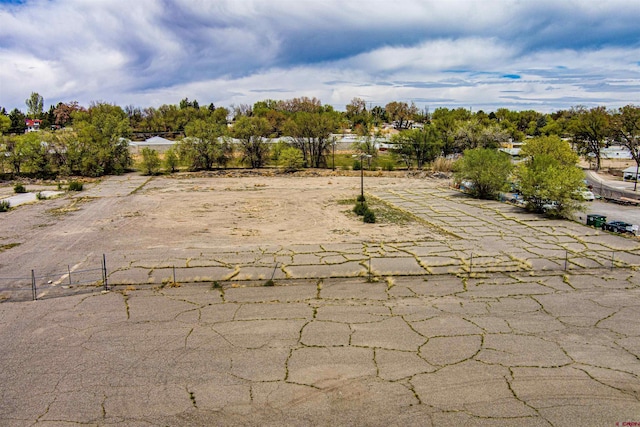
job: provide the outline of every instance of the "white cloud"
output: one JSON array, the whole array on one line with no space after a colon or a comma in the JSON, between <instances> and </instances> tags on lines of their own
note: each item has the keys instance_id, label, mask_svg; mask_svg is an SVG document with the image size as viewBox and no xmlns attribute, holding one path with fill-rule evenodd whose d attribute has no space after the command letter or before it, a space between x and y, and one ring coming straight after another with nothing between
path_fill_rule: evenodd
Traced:
<instances>
[{"instance_id":1,"label":"white cloud","mask_svg":"<svg viewBox=\"0 0 640 427\"><path fill-rule=\"evenodd\" d=\"M639 84L640 33L632 17L640 15L640 6L621 0L601 0L597 5L579 1L456 0L450 1L421 0L375 1L324 0L319 2L284 0L135 0L32 0L21 6L0 7L0 106L24 108L24 100L34 90L44 95L46 104L74 100L87 104L93 100L147 106L175 103L184 97L218 105L252 103L259 99L313 96L342 109L355 95L380 104L395 100L489 108L504 103L513 108L560 108L570 101L629 103Z\"/></svg>"}]
</instances>

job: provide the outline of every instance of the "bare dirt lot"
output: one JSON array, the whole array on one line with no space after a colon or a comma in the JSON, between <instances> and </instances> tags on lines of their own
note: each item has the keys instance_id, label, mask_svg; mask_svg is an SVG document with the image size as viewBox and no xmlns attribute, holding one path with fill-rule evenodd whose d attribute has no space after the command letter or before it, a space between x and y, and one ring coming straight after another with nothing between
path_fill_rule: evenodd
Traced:
<instances>
[{"instance_id":1,"label":"bare dirt lot","mask_svg":"<svg viewBox=\"0 0 640 427\"><path fill-rule=\"evenodd\" d=\"M105 253L113 269L124 269L134 261L154 269L160 266L185 266L197 258L211 259L210 253L256 251L261 247L361 243L365 241L392 241L400 239L441 240L447 236L421 221L399 224L382 221L375 224L366 224L351 212L355 198L360 192L361 179L357 172L347 176L327 172L323 173L275 175L271 171L260 174L233 172L203 175L184 174L167 177L146 177L135 174L113 177L85 185L85 191L21 206L3 214L0 226L0 245L3 249L0 260L0 277L25 277L32 270L47 276L68 266L77 270L98 265L98 259ZM394 176L374 176L365 176L365 188L390 191L415 188L430 188L448 184L448 180L428 180ZM41 187L28 186L36 191Z\"/></svg>"}]
</instances>

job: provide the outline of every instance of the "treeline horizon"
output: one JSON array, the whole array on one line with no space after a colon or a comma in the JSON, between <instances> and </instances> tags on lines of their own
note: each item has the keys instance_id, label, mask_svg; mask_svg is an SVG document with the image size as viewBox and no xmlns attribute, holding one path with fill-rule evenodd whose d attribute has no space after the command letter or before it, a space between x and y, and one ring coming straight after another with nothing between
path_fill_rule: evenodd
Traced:
<instances>
[{"instance_id":1,"label":"treeline horizon","mask_svg":"<svg viewBox=\"0 0 640 427\"><path fill-rule=\"evenodd\" d=\"M177 162L192 170L208 170L215 167L226 167L238 146L243 163L252 168L262 167L273 154L263 140L271 138L288 137L291 161L297 167L327 168L327 157L332 151L332 134L347 130L364 137L355 150L368 155L376 155L376 139L382 135L380 127L390 123L398 132L393 132L391 142L395 144L395 152L406 166L421 168L435 158L476 148L497 148L506 141L523 141L529 137L557 136L571 141L578 154L594 160L596 169L600 168L600 150L614 140L628 148L636 162L640 164L640 107L630 105L613 110L602 107L589 108L578 106L552 113L541 113L533 110L515 111L503 108L488 112L456 108L419 109L412 103L393 101L383 106L368 106L362 98L354 98L341 112L315 98L270 99L226 108L209 104L202 107L197 100L182 99L179 103L145 108L97 102L85 107L75 102L58 104L44 111L44 98L34 91L25 102L26 114L16 108L9 113L0 106L0 129L3 135L0 148L6 154L0 158L2 171L19 174L25 170L38 174L73 174L95 176L122 172L132 164L126 140L137 134L174 135L180 141L176 150ZM48 133L46 138L24 133L27 119L42 120L41 129ZM226 137L233 137L240 144L230 144ZM65 132L57 131L65 128L73 130Z\"/></svg>"}]
</instances>

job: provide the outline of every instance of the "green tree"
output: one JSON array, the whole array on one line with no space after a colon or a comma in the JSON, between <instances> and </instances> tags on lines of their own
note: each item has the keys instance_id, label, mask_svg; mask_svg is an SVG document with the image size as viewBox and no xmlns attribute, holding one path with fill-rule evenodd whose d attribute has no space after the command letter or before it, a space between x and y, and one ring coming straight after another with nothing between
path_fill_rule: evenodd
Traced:
<instances>
[{"instance_id":1,"label":"green tree","mask_svg":"<svg viewBox=\"0 0 640 427\"><path fill-rule=\"evenodd\" d=\"M34 175L40 178L46 178L50 176L52 172L52 162L48 142L50 135L44 132L30 132L17 137L19 141L23 155L24 166Z\"/></svg>"},{"instance_id":2,"label":"green tree","mask_svg":"<svg viewBox=\"0 0 640 427\"><path fill-rule=\"evenodd\" d=\"M455 138L456 144L459 148L465 149L482 148L498 148L501 142L506 141L509 137L508 132L502 129L498 125L494 124L484 125L479 119L474 118L460 123L459 124Z\"/></svg>"},{"instance_id":3,"label":"green tree","mask_svg":"<svg viewBox=\"0 0 640 427\"><path fill-rule=\"evenodd\" d=\"M25 121L26 117L21 111L16 108L14 108L8 115L11 121L11 126L8 131L9 133L20 134L24 133L26 129L26 123Z\"/></svg>"},{"instance_id":4,"label":"green tree","mask_svg":"<svg viewBox=\"0 0 640 427\"><path fill-rule=\"evenodd\" d=\"M458 151L456 145L456 138L458 122L454 114L449 113L448 109L444 108L437 108L432 115L432 124L435 128L440 136L442 144L442 153L445 157Z\"/></svg>"},{"instance_id":5,"label":"green tree","mask_svg":"<svg viewBox=\"0 0 640 427\"><path fill-rule=\"evenodd\" d=\"M179 159L175 149L176 148L172 147L165 152L164 161L165 169L171 173L175 173L177 169L179 163Z\"/></svg>"},{"instance_id":6,"label":"green tree","mask_svg":"<svg viewBox=\"0 0 640 427\"><path fill-rule=\"evenodd\" d=\"M352 145L357 154L365 154L368 162L368 169L370 169L372 160L378 158L378 139L380 136L379 132L372 134L369 124L365 123L356 127L356 134L358 135L359 139ZM365 167L362 164L361 167Z\"/></svg>"},{"instance_id":7,"label":"green tree","mask_svg":"<svg viewBox=\"0 0 640 427\"><path fill-rule=\"evenodd\" d=\"M29 98L25 100L27 107L27 116L33 119L37 119L41 118L43 111L43 97L36 92L32 92Z\"/></svg>"},{"instance_id":8,"label":"green tree","mask_svg":"<svg viewBox=\"0 0 640 427\"><path fill-rule=\"evenodd\" d=\"M570 121L568 126L574 142L580 154L594 158L596 162L595 169L597 172L601 166L601 150L605 145L605 139L610 133L610 115L604 106L587 109L583 107L576 107L573 112L574 114Z\"/></svg>"},{"instance_id":9,"label":"green tree","mask_svg":"<svg viewBox=\"0 0 640 427\"><path fill-rule=\"evenodd\" d=\"M1 114L0 117L0 135L6 134L9 130L11 126L11 120L8 115Z\"/></svg>"},{"instance_id":10,"label":"green tree","mask_svg":"<svg viewBox=\"0 0 640 427\"><path fill-rule=\"evenodd\" d=\"M619 109L612 117L612 133L622 145L628 148L636 164L637 168L640 168L640 107L633 105L628 105Z\"/></svg>"},{"instance_id":11,"label":"green tree","mask_svg":"<svg viewBox=\"0 0 640 427\"><path fill-rule=\"evenodd\" d=\"M529 209L538 212L543 212L545 205L554 203L556 207L552 213L561 216L566 216L581 208L581 201L578 192L583 186L584 172L577 166L578 156L571 148L568 142L562 140L556 136L532 138L523 147L520 154L523 160L518 166L516 173L520 191Z\"/></svg>"},{"instance_id":12,"label":"green tree","mask_svg":"<svg viewBox=\"0 0 640 427\"><path fill-rule=\"evenodd\" d=\"M234 122L232 135L239 140L243 153L243 161L249 164L253 168L258 168L263 167L268 158L269 148L264 139L270 134L270 124L264 117L250 117L242 115Z\"/></svg>"},{"instance_id":13,"label":"green tree","mask_svg":"<svg viewBox=\"0 0 640 427\"><path fill-rule=\"evenodd\" d=\"M422 129L414 129L403 131L398 134L392 136L391 141L394 145L393 152L399 155L404 161L407 167L412 167L415 162L418 169L422 169L426 163L433 161L442 153L442 142L435 127L431 125L427 125Z\"/></svg>"},{"instance_id":14,"label":"green tree","mask_svg":"<svg viewBox=\"0 0 640 427\"><path fill-rule=\"evenodd\" d=\"M513 169L513 166L509 155L503 152L487 148L474 148L476 149L465 150L462 157L454 165L454 175L457 181L466 181L470 183L470 193L475 197L483 199L494 199L503 191L508 187L509 180Z\"/></svg>"},{"instance_id":15,"label":"green tree","mask_svg":"<svg viewBox=\"0 0 640 427\"><path fill-rule=\"evenodd\" d=\"M12 136L5 139L4 147L6 163L10 166L13 174L20 175L22 171L22 166L27 156L27 148L23 139L18 136Z\"/></svg>"},{"instance_id":16,"label":"green tree","mask_svg":"<svg viewBox=\"0 0 640 427\"><path fill-rule=\"evenodd\" d=\"M178 151L181 161L191 170L211 170L214 164L225 167L232 155L231 146L224 138L225 134L225 128L211 120L206 121L201 119L197 119L189 123L185 128L186 137L182 139L178 145Z\"/></svg>"},{"instance_id":17,"label":"green tree","mask_svg":"<svg viewBox=\"0 0 640 427\"><path fill-rule=\"evenodd\" d=\"M292 136L294 145L302 151L306 167L312 167L319 168L327 166L326 156L331 153L332 143L331 135L336 129L340 121L340 115L332 111L310 112L306 111L302 111L293 115L285 124L285 135Z\"/></svg>"},{"instance_id":18,"label":"green tree","mask_svg":"<svg viewBox=\"0 0 640 427\"><path fill-rule=\"evenodd\" d=\"M394 123L394 127L400 130L409 128L414 118L418 113L418 109L413 102L410 106L405 102L401 102L393 101L386 104L385 109L388 119Z\"/></svg>"},{"instance_id":19,"label":"green tree","mask_svg":"<svg viewBox=\"0 0 640 427\"><path fill-rule=\"evenodd\" d=\"M76 111L73 115L73 127L76 132L77 142L73 144L74 154L80 157L79 173L86 176L99 176L113 174L119 174L131 167L132 159L129 152L128 141L131 131L128 117L121 107L105 103L95 103L86 111Z\"/></svg>"},{"instance_id":20,"label":"green tree","mask_svg":"<svg viewBox=\"0 0 640 427\"><path fill-rule=\"evenodd\" d=\"M144 147L141 152L142 156L142 165L145 175L154 175L158 172L161 163L157 151L148 147Z\"/></svg>"},{"instance_id":21,"label":"green tree","mask_svg":"<svg viewBox=\"0 0 640 427\"><path fill-rule=\"evenodd\" d=\"M346 109L345 116L349 121L352 129L359 125L368 128L371 118L366 108L366 103L364 99L358 98L357 97L352 99L350 103L346 105Z\"/></svg>"}]
</instances>

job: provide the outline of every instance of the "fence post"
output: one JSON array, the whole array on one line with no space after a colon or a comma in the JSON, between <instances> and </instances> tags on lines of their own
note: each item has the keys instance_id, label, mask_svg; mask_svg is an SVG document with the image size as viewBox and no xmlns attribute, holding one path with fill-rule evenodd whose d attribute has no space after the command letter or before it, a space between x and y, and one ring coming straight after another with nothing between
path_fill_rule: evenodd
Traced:
<instances>
[{"instance_id":1,"label":"fence post","mask_svg":"<svg viewBox=\"0 0 640 427\"><path fill-rule=\"evenodd\" d=\"M106 263L106 255L104 254L103 253L102 266L103 282L105 291L108 291L107 270Z\"/></svg>"},{"instance_id":2,"label":"fence post","mask_svg":"<svg viewBox=\"0 0 640 427\"><path fill-rule=\"evenodd\" d=\"M615 251L612 251L611 264L611 269L614 269L614 261Z\"/></svg>"},{"instance_id":3,"label":"fence post","mask_svg":"<svg viewBox=\"0 0 640 427\"><path fill-rule=\"evenodd\" d=\"M70 267L68 264L68 273L69 285L72 286L72 282L71 273Z\"/></svg>"},{"instance_id":4,"label":"fence post","mask_svg":"<svg viewBox=\"0 0 640 427\"><path fill-rule=\"evenodd\" d=\"M176 273L175 264L173 267L173 285L176 285Z\"/></svg>"},{"instance_id":5,"label":"fence post","mask_svg":"<svg viewBox=\"0 0 640 427\"><path fill-rule=\"evenodd\" d=\"M36 284L35 273L33 269L31 270L32 286L32 297L33 301L37 300L37 293Z\"/></svg>"}]
</instances>

